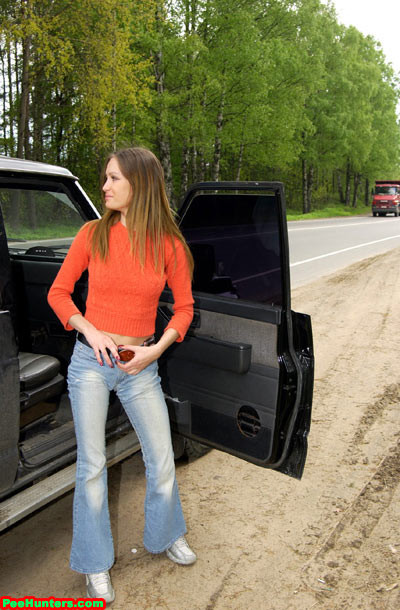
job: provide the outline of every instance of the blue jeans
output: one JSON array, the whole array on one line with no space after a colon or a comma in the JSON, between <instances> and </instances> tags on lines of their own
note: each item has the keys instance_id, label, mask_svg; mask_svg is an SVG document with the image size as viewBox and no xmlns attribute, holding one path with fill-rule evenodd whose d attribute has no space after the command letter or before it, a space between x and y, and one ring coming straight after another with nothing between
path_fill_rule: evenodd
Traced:
<instances>
[{"instance_id":1,"label":"blue jeans","mask_svg":"<svg viewBox=\"0 0 400 610\"><path fill-rule=\"evenodd\" d=\"M93 350L77 340L68 371L68 388L73 414L78 447L76 481L73 514L73 536L70 561L71 569L83 573L97 573L109 570L114 561L114 553L108 506L107 477L105 450L105 431L110 391L115 390L138 436L146 469L146 484L144 545L151 553L161 553L187 531L181 506L175 474L175 468L168 413L160 383L156 361L135 376L126 374L117 367L111 368L106 364L100 366L95 358Z\"/></svg>"}]
</instances>

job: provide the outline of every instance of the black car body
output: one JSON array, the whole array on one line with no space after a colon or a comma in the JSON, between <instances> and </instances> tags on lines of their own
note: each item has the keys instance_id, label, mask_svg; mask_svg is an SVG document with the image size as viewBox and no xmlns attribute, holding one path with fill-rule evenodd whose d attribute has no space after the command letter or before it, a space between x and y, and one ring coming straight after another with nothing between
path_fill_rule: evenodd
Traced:
<instances>
[{"instance_id":1,"label":"black car body","mask_svg":"<svg viewBox=\"0 0 400 610\"><path fill-rule=\"evenodd\" d=\"M300 479L305 465L310 424L314 365L310 316L291 311L288 245L283 184L276 182L220 182L195 184L187 192L179 212L180 225L195 258L194 284L195 316L184 342L174 344L158 362L178 454L186 444L212 446L264 467L274 469ZM86 221L100 216L75 177L64 168L3 157L0 161L0 526L1 530L74 486L75 437L65 382L67 367L76 335L64 330L47 303L47 294L77 230ZM111 464L140 449L138 440L115 396L111 396L107 429L107 462ZM156 333L161 334L171 315L172 295L166 286L159 303ZM83 312L88 278L83 274L72 297Z\"/></svg>"}]
</instances>

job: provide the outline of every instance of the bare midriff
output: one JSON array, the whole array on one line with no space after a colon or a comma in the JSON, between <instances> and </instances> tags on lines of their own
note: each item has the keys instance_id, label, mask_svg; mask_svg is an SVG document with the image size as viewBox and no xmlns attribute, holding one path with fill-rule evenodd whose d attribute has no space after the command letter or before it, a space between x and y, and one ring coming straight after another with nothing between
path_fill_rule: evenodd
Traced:
<instances>
[{"instance_id":1,"label":"bare midriff","mask_svg":"<svg viewBox=\"0 0 400 610\"><path fill-rule=\"evenodd\" d=\"M150 338L148 335L143 337L134 337L124 336L104 331L101 331L105 334L111 338L117 346L120 345L134 345L139 346L146 340Z\"/></svg>"}]
</instances>

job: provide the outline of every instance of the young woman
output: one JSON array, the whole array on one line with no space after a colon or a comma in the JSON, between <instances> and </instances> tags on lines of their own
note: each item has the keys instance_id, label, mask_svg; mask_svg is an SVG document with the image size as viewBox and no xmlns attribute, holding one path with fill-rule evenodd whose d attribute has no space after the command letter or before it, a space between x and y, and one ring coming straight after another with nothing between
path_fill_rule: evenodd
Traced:
<instances>
[{"instance_id":1,"label":"young woman","mask_svg":"<svg viewBox=\"0 0 400 610\"><path fill-rule=\"evenodd\" d=\"M192 257L172 215L166 195L161 164L151 151L141 148L128 148L112 154L105 164L102 189L106 211L101 219L87 223L78 233L49 292L49 303L66 329L77 331L77 339L68 372L68 386L76 433L78 450L73 522L73 536L70 563L72 569L86 575L88 598L100 597L111 603L115 596L109 574L115 558L108 509L105 446L105 428L110 391L115 390L139 438L146 469L146 482L144 545L151 553L165 552L173 562L191 565L197 558L184 539L186 529L177 486L168 414L158 374L157 359L175 341L182 341L193 317L193 299L191 289ZM157 344L154 338L155 323L158 301L166 282L172 291L174 299L173 316ZM80 314L71 297L75 284L85 269L89 271L88 292L85 315ZM132 359L124 363L122 350L127 350Z\"/></svg>"}]
</instances>

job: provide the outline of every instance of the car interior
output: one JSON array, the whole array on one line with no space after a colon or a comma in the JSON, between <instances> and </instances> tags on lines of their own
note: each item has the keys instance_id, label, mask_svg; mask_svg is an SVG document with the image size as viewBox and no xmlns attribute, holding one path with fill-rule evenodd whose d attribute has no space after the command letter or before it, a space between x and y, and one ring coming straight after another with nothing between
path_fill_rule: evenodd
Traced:
<instances>
[{"instance_id":1,"label":"car interior","mask_svg":"<svg viewBox=\"0 0 400 610\"><path fill-rule=\"evenodd\" d=\"M6 249L9 260L10 283L8 300L18 347L20 394L19 472L13 490L26 485L41 474L46 474L74 461L76 456L76 443L71 411L66 388L67 368L75 340L75 333L64 330L47 303L47 293L61 265L73 237L88 218L75 191L72 180L36 179L0 180L0 201L7 237ZM118 401L112 397L107 425L107 439L111 439L130 429L130 425ZM74 298L79 307L84 310L87 276L83 274L75 289ZM15 218L15 205L18 209L18 219Z\"/></svg>"}]
</instances>

